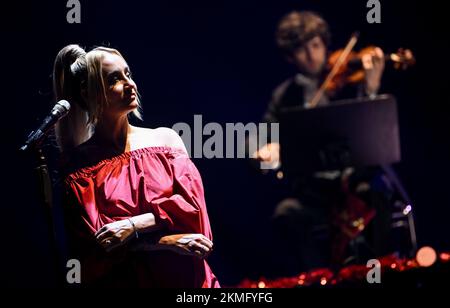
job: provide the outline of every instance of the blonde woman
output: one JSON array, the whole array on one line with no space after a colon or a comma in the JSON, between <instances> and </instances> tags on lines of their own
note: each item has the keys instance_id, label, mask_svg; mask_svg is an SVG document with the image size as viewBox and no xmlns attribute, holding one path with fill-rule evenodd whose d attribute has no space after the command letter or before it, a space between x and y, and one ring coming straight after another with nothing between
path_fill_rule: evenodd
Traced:
<instances>
[{"instance_id":1,"label":"blonde woman","mask_svg":"<svg viewBox=\"0 0 450 308\"><path fill-rule=\"evenodd\" d=\"M62 49L56 57L54 68L54 90L56 100L67 99L72 107L68 116L60 121L56 129L57 137L65 164L65 211L71 257L79 258L81 264L83 284L95 286L188 287L219 287L219 283L209 267L205 259L212 250L212 236L204 198L203 186L199 172L189 158L181 138L173 130L166 128L149 129L131 126L128 120L130 114L141 117L137 87L131 76L130 68L125 60L117 50L104 47L96 48L86 53L79 45L69 45Z\"/></svg>"}]
</instances>

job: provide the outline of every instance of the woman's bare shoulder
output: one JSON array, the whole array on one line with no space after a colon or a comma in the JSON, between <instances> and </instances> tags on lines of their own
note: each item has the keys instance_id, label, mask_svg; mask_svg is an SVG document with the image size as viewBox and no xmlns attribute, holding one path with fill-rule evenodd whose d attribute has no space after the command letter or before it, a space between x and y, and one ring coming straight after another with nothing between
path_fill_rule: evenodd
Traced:
<instances>
[{"instance_id":1,"label":"woman's bare shoulder","mask_svg":"<svg viewBox=\"0 0 450 308\"><path fill-rule=\"evenodd\" d=\"M182 149L182 150L186 152L186 149L183 141L176 131L172 129L167 127L149 128L138 127L134 127L135 131L135 137L139 144L141 144L141 147L154 146L164 146Z\"/></svg>"}]
</instances>

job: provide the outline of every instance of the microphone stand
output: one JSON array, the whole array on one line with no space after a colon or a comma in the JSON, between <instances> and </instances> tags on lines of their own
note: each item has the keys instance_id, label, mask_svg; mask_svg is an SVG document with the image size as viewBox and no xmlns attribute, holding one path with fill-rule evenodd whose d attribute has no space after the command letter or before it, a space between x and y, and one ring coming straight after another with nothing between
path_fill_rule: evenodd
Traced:
<instances>
[{"instance_id":1,"label":"microphone stand","mask_svg":"<svg viewBox=\"0 0 450 308\"><path fill-rule=\"evenodd\" d=\"M48 230L50 248L54 266L56 282L58 284L62 284L62 259L59 254L55 229L53 206L53 193L51 180L47 163L47 161L42 150L42 143L50 129L63 117L67 115L71 107L69 102L65 100L59 100L52 109L50 114L46 117L41 125L37 130L30 133L24 145L20 148L21 152L31 152L38 190L39 197L38 198L44 212Z\"/></svg>"},{"instance_id":2,"label":"microphone stand","mask_svg":"<svg viewBox=\"0 0 450 308\"><path fill-rule=\"evenodd\" d=\"M44 218L46 223L51 257L53 266L56 285L59 286L63 284L62 259L59 253L55 228L53 210L53 189L47 161L40 144L36 144L36 145L28 149L33 162L34 175L38 190L38 201L44 213Z\"/></svg>"}]
</instances>

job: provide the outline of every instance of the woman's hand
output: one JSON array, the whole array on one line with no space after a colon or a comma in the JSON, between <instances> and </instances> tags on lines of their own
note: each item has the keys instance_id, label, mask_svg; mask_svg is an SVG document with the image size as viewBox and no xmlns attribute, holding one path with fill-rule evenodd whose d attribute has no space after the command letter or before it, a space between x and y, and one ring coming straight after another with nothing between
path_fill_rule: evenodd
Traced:
<instances>
[{"instance_id":1,"label":"woman's hand","mask_svg":"<svg viewBox=\"0 0 450 308\"><path fill-rule=\"evenodd\" d=\"M111 223L105 225L97 231L95 235L97 242L109 252L111 250L124 244L131 239L137 234L135 227L129 219L125 219Z\"/></svg>"},{"instance_id":2,"label":"woman's hand","mask_svg":"<svg viewBox=\"0 0 450 308\"><path fill-rule=\"evenodd\" d=\"M211 253L213 246L212 241L202 234L176 234L172 235L163 236L159 241L160 248L166 248L183 255L194 256L201 258L205 258Z\"/></svg>"},{"instance_id":3,"label":"woman's hand","mask_svg":"<svg viewBox=\"0 0 450 308\"><path fill-rule=\"evenodd\" d=\"M160 227L156 223L155 216L151 213L147 213L135 216L108 224L99 229L95 235L97 242L101 245L108 251L110 251L115 248L122 245L135 236L138 236L138 234L151 232L156 230Z\"/></svg>"}]
</instances>

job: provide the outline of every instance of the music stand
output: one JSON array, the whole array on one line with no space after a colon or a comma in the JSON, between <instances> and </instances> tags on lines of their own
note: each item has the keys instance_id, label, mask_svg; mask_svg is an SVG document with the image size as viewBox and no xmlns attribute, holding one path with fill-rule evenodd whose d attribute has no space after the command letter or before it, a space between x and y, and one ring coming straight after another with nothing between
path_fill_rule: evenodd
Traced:
<instances>
[{"instance_id":1,"label":"music stand","mask_svg":"<svg viewBox=\"0 0 450 308\"><path fill-rule=\"evenodd\" d=\"M295 107L284 108L280 113L280 141L281 161L284 172L288 177L302 175L309 175L318 171L341 170L346 167L380 166L397 189L405 204L403 215L407 217L412 248L411 255L417 250L417 244L411 200L397 175L389 165L401 161L399 131L396 100L393 95L380 95L374 98L366 98L336 101L326 106L321 106L310 109Z\"/></svg>"},{"instance_id":2,"label":"music stand","mask_svg":"<svg viewBox=\"0 0 450 308\"><path fill-rule=\"evenodd\" d=\"M280 110L280 130L281 160L284 171L288 176L293 174L307 175L317 171L334 170L339 170L349 166L370 166L391 164L400 161L400 145L396 101L392 95L381 95L372 99L368 98L335 101L329 105L308 109L293 107Z\"/></svg>"}]
</instances>

